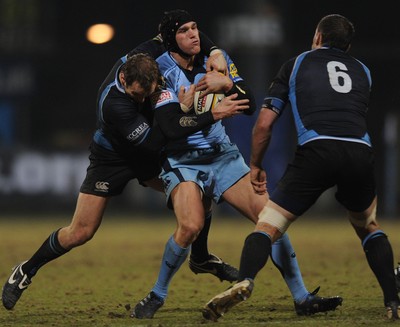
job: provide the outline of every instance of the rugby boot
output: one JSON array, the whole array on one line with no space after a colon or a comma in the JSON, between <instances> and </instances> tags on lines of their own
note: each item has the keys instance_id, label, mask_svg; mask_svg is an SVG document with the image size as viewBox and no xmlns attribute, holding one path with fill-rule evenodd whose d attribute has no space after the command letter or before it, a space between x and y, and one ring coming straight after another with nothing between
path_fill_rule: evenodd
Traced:
<instances>
[{"instance_id":1,"label":"rugby boot","mask_svg":"<svg viewBox=\"0 0 400 327\"><path fill-rule=\"evenodd\" d=\"M234 306L248 299L251 295L254 285L253 281L246 279L234 285L224 292L221 293L212 298L204 307L202 310L202 314L205 319L217 322L216 321Z\"/></svg>"},{"instance_id":2,"label":"rugby boot","mask_svg":"<svg viewBox=\"0 0 400 327\"><path fill-rule=\"evenodd\" d=\"M160 307L164 304L164 300L158 296L152 291L136 305L131 315L132 318L145 319L150 319L154 317L154 315Z\"/></svg>"},{"instance_id":3,"label":"rugby boot","mask_svg":"<svg viewBox=\"0 0 400 327\"><path fill-rule=\"evenodd\" d=\"M307 296L305 300L299 303L295 301L294 304L296 313L301 316L306 316L321 312L334 311L340 304L342 306L343 298L338 296L330 297L321 297L316 295L321 287L317 287L314 291Z\"/></svg>"},{"instance_id":4,"label":"rugby boot","mask_svg":"<svg viewBox=\"0 0 400 327\"><path fill-rule=\"evenodd\" d=\"M221 282L225 280L230 282L237 281L239 272L236 268L222 261L222 259L213 254L210 254L209 259L203 262L199 263L194 261L194 259L190 256L189 263L189 267L194 274L209 273L219 278Z\"/></svg>"},{"instance_id":5,"label":"rugby boot","mask_svg":"<svg viewBox=\"0 0 400 327\"><path fill-rule=\"evenodd\" d=\"M13 309L13 308L21 296L23 292L31 283L31 281L26 274L22 271L22 265L27 261L25 261L12 268L12 272L6 283L4 285L2 291L2 302L4 307L9 310Z\"/></svg>"},{"instance_id":6,"label":"rugby boot","mask_svg":"<svg viewBox=\"0 0 400 327\"><path fill-rule=\"evenodd\" d=\"M400 303L396 301L392 301L386 304L387 318L390 320L399 320L400 318Z\"/></svg>"},{"instance_id":7,"label":"rugby boot","mask_svg":"<svg viewBox=\"0 0 400 327\"><path fill-rule=\"evenodd\" d=\"M395 273L395 277L397 292L400 293L400 261L397 268L395 268L394 273Z\"/></svg>"}]
</instances>

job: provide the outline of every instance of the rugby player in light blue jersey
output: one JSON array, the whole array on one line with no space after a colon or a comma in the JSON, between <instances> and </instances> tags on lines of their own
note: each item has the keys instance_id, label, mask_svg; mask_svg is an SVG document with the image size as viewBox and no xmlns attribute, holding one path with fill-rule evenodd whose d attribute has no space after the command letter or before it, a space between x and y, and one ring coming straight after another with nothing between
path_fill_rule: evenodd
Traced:
<instances>
[{"instance_id":1,"label":"rugby player in light blue jersey","mask_svg":"<svg viewBox=\"0 0 400 327\"><path fill-rule=\"evenodd\" d=\"M164 303L167 296L169 283L188 255L192 243L203 228L204 217L211 213L211 204L225 201L254 223L258 222L258 216L268 200L268 194L255 194L250 181L249 169L236 145L231 142L221 122L219 121L186 137L169 141L165 147L165 159L161 174L164 184L168 206L174 210L177 220L177 228L166 244L158 278L150 293L135 306L131 317L142 318L151 318ZM256 106L252 93L238 73L234 63L228 55L224 53L228 66L228 73L224 75L215 71L207 72L205 64L207 57L200 53L200 38L196 21L185 10L173 10L164 14L160 26L161 35L168 51L156 59L166 83L166 89L155 104L155 120L162 125L168 117L164 107L171 103L179 103L179 95L183 92L191 93L205 89L213 93L223 93L228 97L234 96L238 99L249 99L250 108L244 114L253 114ZM332 310L342 303L342 297L323 298L316 295L317 290L310 294L304 285L295 253L286 234L274 245L273 256L274 262L282 274L293 296L297 313L303 315Z\"/></svg>"}]
</instances>

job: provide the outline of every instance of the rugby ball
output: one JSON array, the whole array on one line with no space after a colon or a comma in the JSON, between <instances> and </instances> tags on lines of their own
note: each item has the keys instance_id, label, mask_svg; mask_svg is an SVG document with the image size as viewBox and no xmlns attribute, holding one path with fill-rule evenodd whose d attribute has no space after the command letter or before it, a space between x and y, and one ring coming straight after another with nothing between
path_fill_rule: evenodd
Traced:
<instances>
[{"instance_id":1,"label":"rugby ball","mask_svg":"<svg viewBox=\"0 0 400 327\"><path fill-rule=\"evenodd\" d=\"M196 114L201 114L210 110L218 105L222 100L225 96L224 94L211 93L204 96L205 97L200 97L202 93L202 91L196 91L194 97L194 109Z\"/></svg>"}]
</instances>

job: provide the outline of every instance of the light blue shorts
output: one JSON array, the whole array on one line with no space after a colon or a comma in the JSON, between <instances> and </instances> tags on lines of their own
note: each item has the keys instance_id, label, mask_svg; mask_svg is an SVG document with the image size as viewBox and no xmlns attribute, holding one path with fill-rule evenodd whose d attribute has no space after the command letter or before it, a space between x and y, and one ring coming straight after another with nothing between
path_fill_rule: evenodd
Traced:
<instances>
[{"instance_id":1,"label":"light blue shorts","mask_svg":"<svg viewBox=\"0 0 400 327\"><path fill-rule=\"evenodd\" d=\"M223 201L221 197L224 192L249 172L249 168L246 164L236 145L231 143L226 143L210 148L193 150L176 153L169 155L164 163L160 177L163 179L165 192L168 206L171 207L170 198L170 194L175 187L180 183L186 181L191 181L195 182L206 196L212 199L217 203Z\"/></svg>"}]
</instances>

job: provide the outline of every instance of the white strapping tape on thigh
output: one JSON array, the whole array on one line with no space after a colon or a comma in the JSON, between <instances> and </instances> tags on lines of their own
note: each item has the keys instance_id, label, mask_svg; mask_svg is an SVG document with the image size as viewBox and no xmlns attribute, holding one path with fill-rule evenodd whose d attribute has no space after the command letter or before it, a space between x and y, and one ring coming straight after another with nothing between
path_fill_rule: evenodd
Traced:
<instances>
[{"instance_id":1,"label":"white strapping tape on thigh","mask_svg":"<svg viewBox=\"0 0 400 327\"><path fill-rule=\"evenodd\" d=\"M283 234L284 234L292 222L285 217L279 212L271 207L265 206L262 210L259 215L259 222L267 223L275 227Z\"/></svg>"},{"instance_id":2,"label":"white strapping tape on thigh","mask_svg":"<svg viewBox=\"0 0 400 327\"><path fill-rule=\"evenodd\" d=\"M349 219L352 224L357 227L363 228L367 228L367 226L371 223L376 221L376 217L377 205L375 205L369 217L368 216L365 220L363 219L357 219L351 216L351 214L348 214Z\"/></svg>"}]
</instances>

